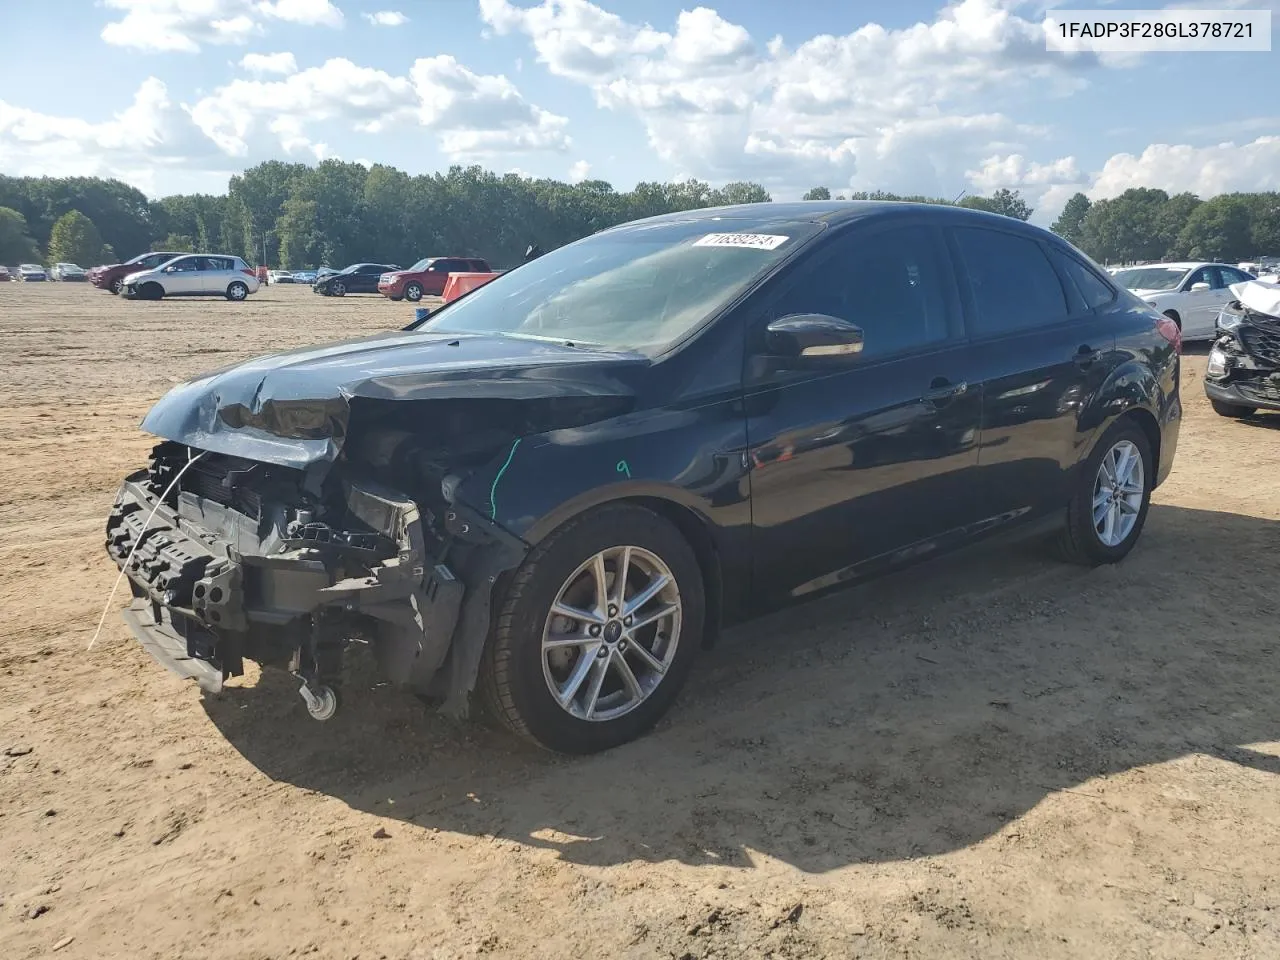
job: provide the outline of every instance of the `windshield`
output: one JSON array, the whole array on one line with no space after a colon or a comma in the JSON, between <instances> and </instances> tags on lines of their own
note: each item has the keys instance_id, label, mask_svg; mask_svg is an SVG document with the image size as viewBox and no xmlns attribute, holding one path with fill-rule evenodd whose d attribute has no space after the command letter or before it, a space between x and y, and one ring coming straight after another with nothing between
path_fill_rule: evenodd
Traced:
<instances>
[{"instance_id":1,"label":"windshield","mask_svg":"<svg viewBox=\"0 0 1280 960\"><path fill-rule=\"evenodd\" d=\"M365 264L353 264L341 271L341 275L351 274L357 272Z\"/></svg>"},{"instance_id":2,"label":"windshield","mask_svg":"<svg viewBox=\"0 0 1280 960\"><path fill-rule=\"evenodd\" d=\"M434 260L436 258L423 258L412 265L408 270L408 272L421 272L426 270Z\"/></svg>"},{"instance_id":3,"label":"windshield","mask_svg":"<svg viewBox=\"0 0 1280 960\"><path fill-rule=\"evenodd\" d=\"M1167 290L1176 288L1188 271L1180 267L1143 267L1117 271L1113 276L1118 283L1130 290Z\"/></svg>"},{"instance_id":4,"label":"windshield","mask_svg":"<svg viewBox=\"0 0 1280 960\"><path fill-rule=\"evenodd\" d=\"M657 353L701 325L822 227L812 222L760 220L711 219L634 226L597 234L551 252L493 280L442 309L419 329L433 332L478 333L533 337L613 349Z\"/></svg>"}]
</instances>

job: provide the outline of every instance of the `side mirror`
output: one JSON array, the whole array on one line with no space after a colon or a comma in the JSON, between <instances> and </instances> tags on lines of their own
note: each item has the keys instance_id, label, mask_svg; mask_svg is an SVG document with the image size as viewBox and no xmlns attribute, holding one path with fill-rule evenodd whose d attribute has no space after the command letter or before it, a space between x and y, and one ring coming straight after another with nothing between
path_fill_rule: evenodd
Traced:
<instances>
[{"instance_id":1,"label":"side mirror","mask_svg":"<svg viewBox=\"0 0 1280 960\"><path fill-rule=\"evenodd\" d=\"M1190 292L1202 292L1210 289L1210 285L1206 282L1198 282L1191 285Z\"/></svg>"},{"instance_id":2,"label":"side mirror","mask_svg":"<svg viewBox=\"0 0 1280 960\"><path fill-rule=\"evenodd\" d=\"M856 325L832 316L821 314L793 314L773 320L767 327L769 352L779 357L809 360L852 358L861 353L864 345L863 331Z\"/></svg>"},{"instance_id":3,"label":"side mirror","mask_svg":"<svg viewBox=\"0 0 1280 960\"><path fill-rule=\"evenodd\" d=\"M168 273L172 273L176 271L176 267L171 266L164 268L163 272Z\"/></svg>"}]
</instances>

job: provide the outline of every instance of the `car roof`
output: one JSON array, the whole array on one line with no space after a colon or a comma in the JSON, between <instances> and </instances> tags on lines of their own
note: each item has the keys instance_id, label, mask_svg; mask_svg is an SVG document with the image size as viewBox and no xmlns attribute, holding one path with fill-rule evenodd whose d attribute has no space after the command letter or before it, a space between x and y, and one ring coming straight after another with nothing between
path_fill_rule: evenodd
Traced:
<instances>
[{"instance_id":1,"label":"car roof","mask_svg":"<svg viewBox=\"0 0 1280 960\"><path fill-rule=\"evenodd\" d=\"M742 220L751 221L755 229L780 228L789 223L819 223L832 226L843 225L858 221L884 220L924 215L941 222L949 222L955 225L995 225L1040 236L1055 237L1048 231L1016 219L988 212L945 204L934 204L906 201L880 201L847 200L843 201L800 201L756 203L701 208L664 214L615 226L599 232L625 231L633 228L663 223Z\"/></svg>"},{"instance_id":2,"label":"car roof","mask_svg":"<svg viewBox=\"0 0 1280 960\"><path fill-rule=\"evenodd\" d=\"M1172 262L1149 263L1137 265L1130 267L1124 267L1119 269L1169 268L1174 269L1188 270L1205 266L1213 266L1217 265L1230 266L1229 264L1222 264L1212 261L1178 261Z\"/></svg>"}]
</instances>

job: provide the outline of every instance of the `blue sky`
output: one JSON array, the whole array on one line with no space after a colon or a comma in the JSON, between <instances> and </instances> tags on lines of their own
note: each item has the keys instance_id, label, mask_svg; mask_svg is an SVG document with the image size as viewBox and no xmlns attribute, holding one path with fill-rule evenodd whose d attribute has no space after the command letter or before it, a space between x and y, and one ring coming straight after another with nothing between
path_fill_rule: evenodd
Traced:
<instances>
[{"instance_id":1,"label":"blue sky","mask_svg":"<svg viewBox=\"0 0 1280 960\"><path fill-rule=\"evenodd\" d=\"M564 179L602 178L625 190L641 180L694 176L718 184L739 178L764 182L777 199L795 197L812 185L944 195L1020 188L1049 220L1076 189L1100 198L1137 185L1210 195L1229 190L1280 189L1280 53L1197 53L1070 57L1045 51L1039 24L1049 6L1096 7L1106 4L965 0L957 4L726 0L689 3L621 0L43 0L5 6L5 56L0 61L0 173L117 175L154 195L190 191L223 192L229 174L264 159L337 157L424 172L459 162ZM1275 8L1277 1L1202 0L1181 6ZM1125 0L1123 7L1154 8L1154 4Z\"/></svg>"}]
</instances>

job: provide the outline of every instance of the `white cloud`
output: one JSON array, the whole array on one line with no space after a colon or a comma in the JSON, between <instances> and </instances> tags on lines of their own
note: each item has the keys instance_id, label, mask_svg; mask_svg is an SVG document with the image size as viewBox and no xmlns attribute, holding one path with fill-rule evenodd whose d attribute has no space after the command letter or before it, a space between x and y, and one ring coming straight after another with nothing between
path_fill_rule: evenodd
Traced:
<instances>
[{"instance_id":1,"label":"white cloud","mask_svg":"<svg viewBox=\"0 0 1280 960\"><path fill-rule=\"evenodd\" d=\"M312 130L319 126L331 135L334 127L372 134L397 125L419 125L437 133L441 150L453 158L477 158L517 151L567 148L566 120L527 102L507 77L475 74L448 55L417 60L404 77L337 58L280 79L235 79L189 107L191 122L225 154L238 157L268 156L282 149L291 156L318 156L328 147L313 141Z\"/></svg>"},{"instance_id":2,"label":"white cloud","mask_svg":"<svg viewBox=\"0 0 1280 960\"><path fill-rule=\"evenodd\" d=\"M577 183L587 179L591 169L591 164L584 160L578 160L571 165L568 176L571 183Z\"/></svg>"},{"instance_id":3,"label":"white cloud","mask_svg":"<svg viewBox=\"0 0 1280 960\"><path fill-rule=\"evenodd\" d=\"M92 175L118 177L146 189L154 189L157 169L178 171L190 181L201 173L227 166L209 142L191 127L180 107L173 103L164 82L151 76L141 84L130 105L107 120L92 122L77 118L46 114L0 101L0 169L19 175ZM227 171L219 172L224 189Z\"/></svg>"},{"instance_id":4,"label":"white cloud","mask_svg":"<svg viewBox=\"0 0 1280 960\"><path fill-rule=\"evenodd\" d=\"M374 26L395 27L402 26L409 22L409 17L402 12L390 10L364 14L365 19Z\"/></svg>"},{"instance_id":5,"label":"white cloud","mask_svg":"<svg viewBox=\"0 0 1280 960\"><path fill-rule=\"evenodd\" d=\"M344 15L328 0L150 0L101 0L105 8L123 13L120 19L107 23L100 35L109 44L159 52L198 52L203 45L243 44L265 31L265 22L276 20L291 23L340 27Z\"/></svg>"},{"instance_id":6,"label":"white cloud","mask_svg":"<svg viewBox=\"0 0 1280 960\"><path fill-rule=\"evenodd\" d=\"M570 142L565 132L568 120L527 102L512 83L503 75L478 75L457 62L452 56L442 55L417 60L409 72L421 103L419 116L424 126L440 132L442 150L456 157L476 157L517 150L566 149Z\"/></svg>"},{"instance_id":7,"label":"white cloud","mask_svg":"<svg viewBox=\"0 0 1280 960\"><path fill-rule=\"evenodd\" d=\"M295 56L290 52L279 52L268 54L251 53L244 56L239 62L239 66L246 71L259 75L270 74L289 75L297 72L298 68Z\"/></svg>"},{"instance_id":8,"label":"white cloud","mask_svg":"<svg viewBox=\"0 0 1280 960\"><path fill-rule=\"evenodd\" d=\"M1098 171L1083 173L1076 158L1069 156L1047 163L1037 163L1017 154L987 157L979 168L966 174L973 187L986 192L1003 187L1021 190L1036 209L1033 219L1044 224L1053 221L1072 194L1083 191L1092 200L1111 198L1133 187L1161 188L1169 193L1190 192L1204 199L1223 193L1280 190L1280 136L1263 136L1244 144L1228 142L1207 146L1151 144L1138 154L1120 153L1110 156Z\"/></svg>"},{"instance_id":9,"label":"white cloud","mask_svg":"<svg viewBox=\"0 0 1280 960\"><path fill-rule=\"evenodd\" d=\"M633 113L645 126L652 149L673 169L691 169L707 179L753 178L795 186L817 182L927 192L960 184L964 170L1000 148L1017 147L1038 133L1006 115L1031 88L1041 97L1078 90L1097 58L1046 52L1041 24L1013 13L1014 0L962 0L946 7L930 22L893 30L871 22L843 36L819 35L791 49L778 37L760 44L745 29L705 6L680 12L670 32L624 19L585 0L548 0L526 8L504 0L479 0L482 19L498 34L519 33L528 37L539 61L552 73L588 87L601 107Z\"/></svg>"}]
</instances>

